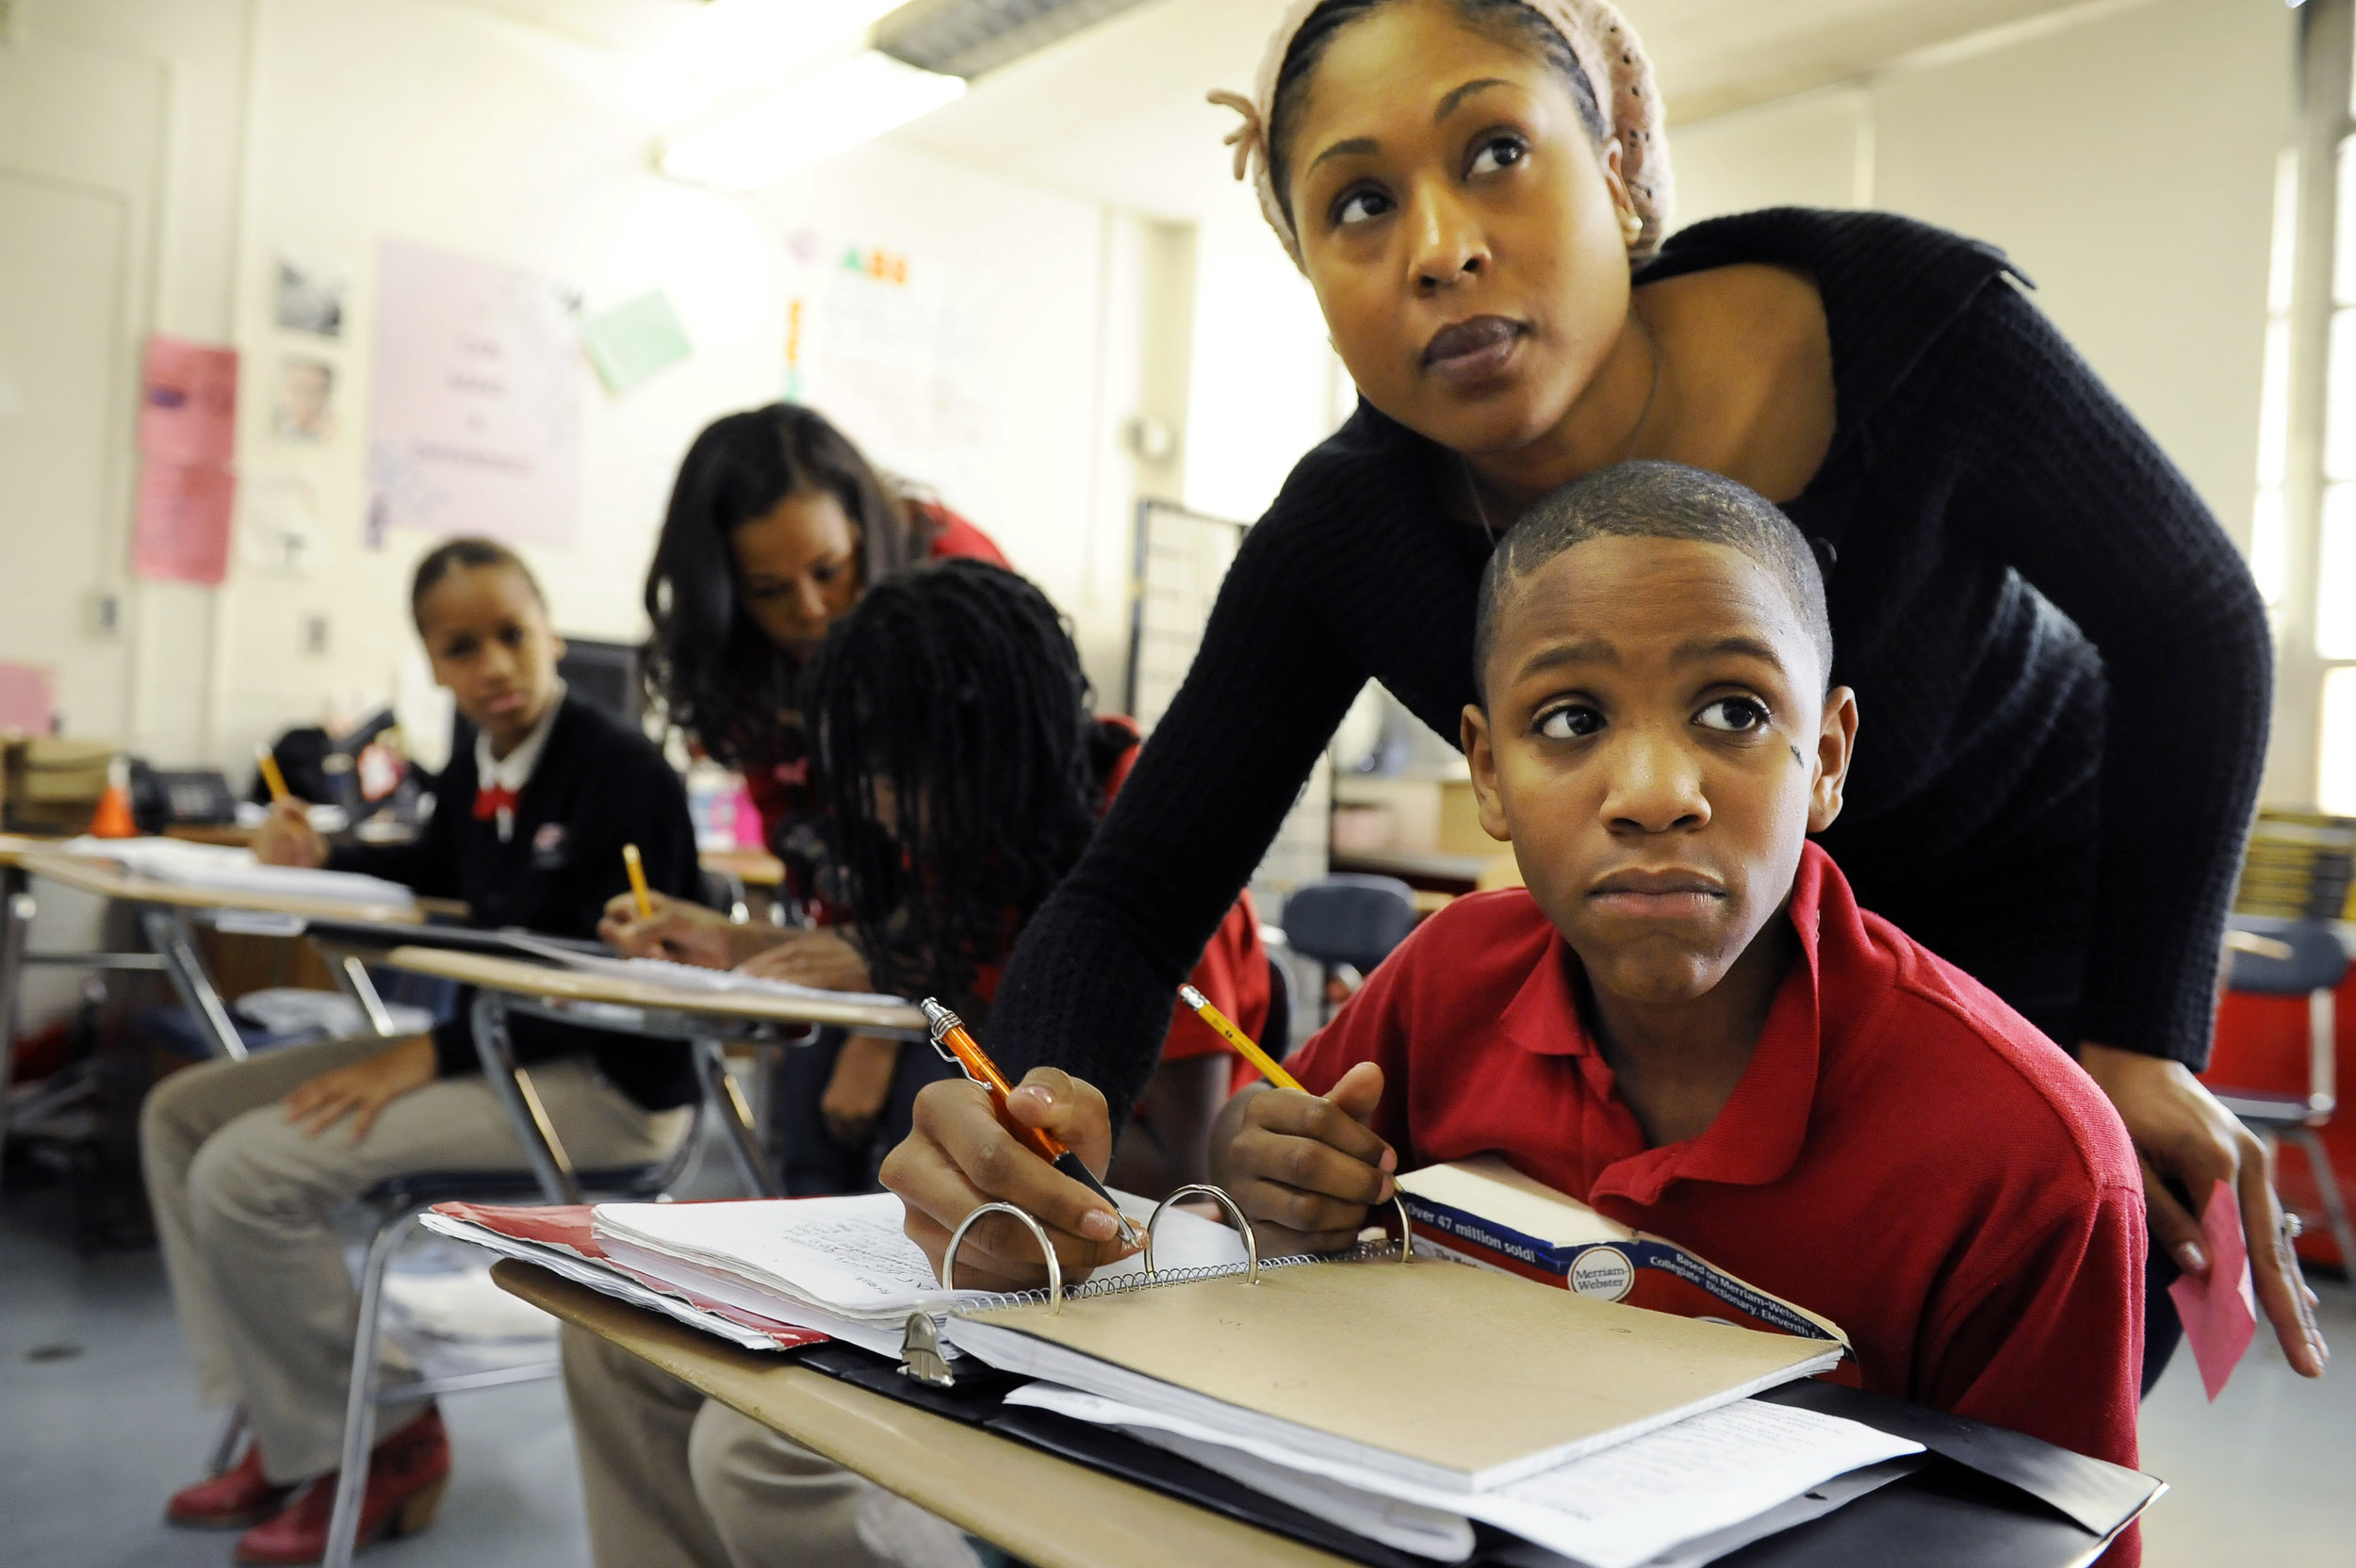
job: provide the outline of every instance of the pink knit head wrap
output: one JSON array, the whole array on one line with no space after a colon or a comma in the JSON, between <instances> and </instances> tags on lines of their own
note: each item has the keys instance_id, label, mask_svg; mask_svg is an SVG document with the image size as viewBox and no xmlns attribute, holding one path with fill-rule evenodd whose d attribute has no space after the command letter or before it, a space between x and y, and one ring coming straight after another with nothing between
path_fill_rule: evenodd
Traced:
<instances>
[{"instance_id":1,"label":"pink knit head wrap","mask_svg":"<svg viewBox=\"0 0 2356 1568\"><path fill-rule=\"evenodd\" d=\"M1589 81L1610 132L1621 144L1623 179L1643 227L1628 248L1631 257L1643 258L1659 249L1672 207L1674 191L1661 101L1649 61L1636 34L1608 0L1519 0L1562 36ZM1292 0L1270 39L1251 100L1226 90L1208 93L1209 101L1235 109L1245 121L1225 141L1235 149L1235 177L1253 179L1263 214L1298 267L1302 264L1298 237L1276 194L1268 140L1279 74L1293 40L1322 0Z\"/></svg>"}]
</instances>

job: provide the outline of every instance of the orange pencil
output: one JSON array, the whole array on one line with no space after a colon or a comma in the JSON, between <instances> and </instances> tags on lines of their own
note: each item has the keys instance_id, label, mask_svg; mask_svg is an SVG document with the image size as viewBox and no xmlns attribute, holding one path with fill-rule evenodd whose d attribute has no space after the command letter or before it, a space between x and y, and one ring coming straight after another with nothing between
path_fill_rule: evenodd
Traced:
<instances>
[{"instance_id":1,"label":"orange pencil","mask_svg":"<svg viewBox=\"0 0 2356 1568\"><path fill-rule=\"evenodd\" d=\"M622 847L622 855L639 916L642 921L650 919L654 913L648 886L644 871L640 851L634 843L625 843Z\"/></svg>"},{"instance_id":2,"label":"orange pencil","mask_svg":"<svg viewBox=\"0 0 2356 1568\"><path fill-rule=\"evenodd\" d=\"M1061 1173L1086 1185L1103 1199L1113 1213L1125 1242L1134 1247L1141 1244L1136 1229L1110 1193L1072 1150L1044 1131L1020 1123L1009 1117L1006 1101L1013 1087L963 1026L959 1017L930 997L918 1004L928 1021L931 1041L945 1058L955 1060L970 1079L985 1087L1002 1125Z\"/></svg>"}]
</instances>

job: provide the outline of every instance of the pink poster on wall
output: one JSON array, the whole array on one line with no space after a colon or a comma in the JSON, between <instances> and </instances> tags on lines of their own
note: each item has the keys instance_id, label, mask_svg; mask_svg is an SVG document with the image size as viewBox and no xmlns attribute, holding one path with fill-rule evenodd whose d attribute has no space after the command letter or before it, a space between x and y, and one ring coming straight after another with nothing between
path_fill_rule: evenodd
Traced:
<instances>
[{"instance_id":1,"label":"pink poster on wall","mask_svg":"<svg viewBox=\"0 0 2356 1568\"><path fill-rule=\"evenodd\" d=\"M224 580L229 557L236 482L228 468L206 465L177 465L151 458L142 465L137 499L132 559L133 570L143 578L216 585Z\"/></svg>"},{"instance_id":2,"label":"pink poster on wall","mask_svg":"<svg viewBox=\"0 0 2356 1568\"><path fill-rule=\"evenodd\" d=\"M143 368L139 432L139 450L152 462L226 467L233 462L238 359L236 350L200 344L157 333L149 336Z\"/></svg>"},{"instance_id":3,"label":"pink poster on wall","mask_svg":"<svg viewBox=\"0 0 2356 1568\"><path fill-rule=\"evenodd\" d=\"M50 666L0 661L0 732L12 731L41 735L50 734L54 728L56 671Z\"/></svg>"}]
</instances>

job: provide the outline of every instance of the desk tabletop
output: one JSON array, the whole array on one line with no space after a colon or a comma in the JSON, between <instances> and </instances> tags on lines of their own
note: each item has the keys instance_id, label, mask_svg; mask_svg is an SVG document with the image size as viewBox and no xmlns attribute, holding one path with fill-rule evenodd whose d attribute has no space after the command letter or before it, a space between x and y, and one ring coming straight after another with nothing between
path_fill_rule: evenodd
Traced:
<instances>
[{"instance_id":1,"label":"desk tabletop","mask_svg":"<svg viewBox=\"0 0 2356 1568\"><path fill-rule=\"evenodd\" d=\"M703 870L732 874L748 888L775 888L782 885L786 876L783 862L764 850L754 848L739 848L728 850L709 850L699 853L699 862Z\"/></svg>"},{"instance_id":2,"label":"desk tabletop","mask_svg":"<svg viewBox=\"0 0 2356 1568\"><path fill-rule=\"evenodd\" d=\"M408 905L357 904L346 901L303 898L257 892L215 890L135 875L101 857L60 853L53 848L21 854L17 862L28 873L104 898L199 910L234 911L321 920L364 921L408 924L423 923L424 911Z\"/></svg>"},{"instance_id":3,"label":"desk tabletop","mask_svg":"<svg viewBox=\"0 0 2356 1568\"><path fill-rule=\"evenodd\" d=\"M393 967L518 996L603 1004L764 1021L922 1032L926 1022L916 1007L762 993L708 991L548 966L484 954L417 947L399 947L383 960Z\"/></svg>"},{"instance_id":4,"label":"desk tabletop","mask_svg":"<svg viewBox=\"0 0 2356 1568\"><path fill-rule=\"evenodd\" d=\"M499 1286L560 1318L614 1343L737 1410L1039 1568L1200 1568L1206 1563L1251 1568L1333 1568L1344 1560L1022 1445L859 1388L768 1353L747 1351L520 1262L501 1260L492 1269Z\"/></svg>"}]
</instances>

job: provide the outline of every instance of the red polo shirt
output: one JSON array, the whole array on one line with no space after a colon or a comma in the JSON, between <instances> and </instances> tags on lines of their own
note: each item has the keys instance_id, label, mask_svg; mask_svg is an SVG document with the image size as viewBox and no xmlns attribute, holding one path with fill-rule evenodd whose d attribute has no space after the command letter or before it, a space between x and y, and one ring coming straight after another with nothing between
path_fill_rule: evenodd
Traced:
<instances>
[{"instance_id":1,"label":"red polo shirt","mask_svg":"<svg viewBox=\"0 0 2356 1568\"><path fill-rule=\"evenodd\" d=\"M2109 1102L2069 1057L1984 987L1857 906L1829 857L1808 845L1788 910L1805 954L1781 987L1744 1077L1708 1131L1693 1140L1649 1149L1575 1002L1575 955L1525 890L1463 897L1421 925L1289 1067L1317 1093L1362 1059L1381 1063L1386 1081L1374 1129L1396 1148L1404 1169L1495 1151L1525 1173L1625 1223L1673 1239L1752 1283L1829 1317L1850 1333L1866 1389L2014 1429L2098 1458L2134 1466L2143 1301L2144 1211L2135 1154ZM2108 1560L2134 1563L2138 1543L2127 1538Z\"/></svg>"}]
</instances>

